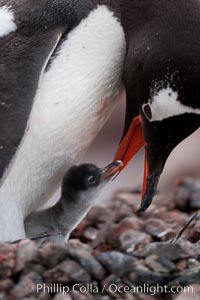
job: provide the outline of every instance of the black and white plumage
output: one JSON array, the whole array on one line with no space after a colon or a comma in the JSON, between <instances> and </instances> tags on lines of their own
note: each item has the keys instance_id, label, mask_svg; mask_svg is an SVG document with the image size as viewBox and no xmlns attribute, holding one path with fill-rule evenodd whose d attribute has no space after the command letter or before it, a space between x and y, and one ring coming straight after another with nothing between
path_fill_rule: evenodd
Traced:
<instances>
[{"instance_id":1,"label":"black and white plumage","mask_svg":"<svg viewBox=\"0 0 200 300\"><path fill-rule=\"evenodd\" d=\"M62 183L61 196L58 202L52 207L40 211L34 212L25 219L25 229L27 237L35 237L50 233L52 234L50 238L51 242L60 238L64 238L68 241L69 236L72 231L81 221L86 215L89 210L96 202L99 196L113 177L117 175L123 163L119 162L114 162L104 168L98 168L97 166L90 164L86 164L71 167L65 175ZM53 234L58 233L58 235L53 235Z\"/></svg>"},{"instance_id":2,"label":"black and white plumage","mask_svg":"<svg viewBox=\"0 0 200 300\"><path fill-rule=\"evenodd\" d=\"M145 145L145 172L140 212L145 211L151 203L161 174L168 158L174 148L200 126L200 51L200 4L199 0L169 1L162 0L153 2L149 0L135 1L125 0L122 10L122 21L128 43L128 47L123 74L123 80L125 85L127 96L126 123L125 121L124 137L115 159L120 159L124 162L124 166L141 147ZM138 134L144 138L137 144ZM140 125L138 125L138 116L140 116Z\"/></svg>"},{"instance_id":3,"label":"black and white plumage","mask_svg":"<svg viewBox=\"0 0 200 300\"><path fill-rule=\"evenodd\" d=\"M127 110L123 138L115 158L123 161L124 166L142 146L146 146L146 159L141 212L151 204L159 178L167 159L174 147L200 126L200 91L199 87L200 69L199 53L200 49L200 0L168 0L153 1L148 0L56 0L34 1L22 0L0 0L0 18L5 26L0 26L0 93L1 97L0 110L1 125L0 132L0 163L1 175L0 206L0 239L5 241L24 237L23 219L45 202L55 189L67 169L82 159L92 141L113 110L122 81L125 87L127 98Z\"/></svg>"},{"instance_id":4,"label":"black and white plumage","mask_svg":"<svg viewBox=\"0 0 200 300\"><path fill-rule=\"evenodd\" d=\"M0 202L0 240L10 240L25 237L23 219L33 211L45 203L58 186L66 170L75 163L80 162L91 143L106 121L117 103L115 99L120 91L122 70L126 48L124 33L121 26L110 10L104 6L96 7L88 1L53 1L49 0L17 1L0 1L0 7L15 24L13 31L2 34L0 48L1 53L0 86L1 101L0 112L1 123L0 134L0 161L1 179Z\"/></svg>"}]
</instances>

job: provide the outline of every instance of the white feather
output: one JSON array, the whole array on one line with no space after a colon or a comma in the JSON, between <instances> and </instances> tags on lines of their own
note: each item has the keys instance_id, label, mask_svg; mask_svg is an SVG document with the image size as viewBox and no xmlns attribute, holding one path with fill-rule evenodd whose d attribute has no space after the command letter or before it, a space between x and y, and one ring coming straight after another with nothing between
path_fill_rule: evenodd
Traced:
<instances>
[{"instance_id":1,"label":"white feather","mask_svg":"<svg viewBox=\"0 0 200 300\"><path fill-rule=\"evenodd\" d=\"M152 117L150 121L161 121L170 117L171 117L183 114L188 113L200 114L200 109L196 109L183 105L178 99L178 92L173 90L172 88L168 86L168 87L160 89L152 98L150 103L148 103L151 109Z\"/></svg>"},{"instance_id":2,"label":"white feather","mask_svg":"<svg viewBox=\"0 0 200 300\"><path fill-rule=\"evenodd\" d=\"M0 7L0 38L2 38L6 36L12 32L16 31L17 29L17 27L14 21L14 16L13 12L11 8L7 6L4 6Z\"/></svg>"},{"instance_id":3,"label":"white feather","mask_svg":"<svg viewBox=\"0 0 200 300\"><path fill-rule=\"evenodd\" d=\"M0 216L0 240L13 239L23 237L24 233L21 222L26 216L43 204L56 189L64 173L72 164L80 162L92 142L114 109L121 82L121 77L126 49L126 44L123 30L117 19L105 6L99 6L69 34L67 40L63 42L60 49L49 70L43 75L34 103L28 129L16 157L12 167L1 188L0 202L1 207ZM14 207L15 214L9 212L10 207Z\"/></svg>"}]
</instances>

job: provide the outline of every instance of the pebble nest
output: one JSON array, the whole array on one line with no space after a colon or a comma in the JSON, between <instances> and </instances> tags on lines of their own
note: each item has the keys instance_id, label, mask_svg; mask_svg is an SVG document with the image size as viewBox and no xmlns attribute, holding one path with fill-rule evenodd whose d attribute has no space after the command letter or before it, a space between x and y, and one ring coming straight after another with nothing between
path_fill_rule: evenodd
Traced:
<instances>
[{"instance_id":1,"label":"pebble nest","mask_svg":"<svg viewBox=\"0 0 200 300\"><path fill-rule=\"evenodd\" d=\"M187 299L200 300L200 221L197 217L184 232L178 241L174 239L194 213L200 209L200 193L182 183L177 188L173 197L168 198L157 194L151 207L143 215L137 215L135 211L138 207L140 197L139 191L123 190L116 193L109 203L108 207L94 207L89 213L86 218L72 234L69 243L52 244L45 240L23 240L14 244L0 243L0 299L23 299L88 300L97 299L101 300L118 299L174 299L178 300ZM190 289L187 293L170 291L175 287L181 291L189 285Z\"/></svg>"}]
</instances>

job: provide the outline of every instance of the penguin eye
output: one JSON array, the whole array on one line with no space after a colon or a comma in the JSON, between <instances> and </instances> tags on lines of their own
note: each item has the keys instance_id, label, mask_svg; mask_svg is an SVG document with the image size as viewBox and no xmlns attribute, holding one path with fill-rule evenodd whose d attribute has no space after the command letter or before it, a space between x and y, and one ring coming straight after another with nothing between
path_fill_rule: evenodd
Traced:
<instances>
[{"instance_id":1,"label":"penguin eye","mask_svg":"<svg viewBox=\"0 0 200 300\"><path fill-rule=\"evenodd\" d=\"M93 183L97 182L96 181L96 180L95 176L89 176L88 178L88 182Z\"/></svg>"}]
</instances>

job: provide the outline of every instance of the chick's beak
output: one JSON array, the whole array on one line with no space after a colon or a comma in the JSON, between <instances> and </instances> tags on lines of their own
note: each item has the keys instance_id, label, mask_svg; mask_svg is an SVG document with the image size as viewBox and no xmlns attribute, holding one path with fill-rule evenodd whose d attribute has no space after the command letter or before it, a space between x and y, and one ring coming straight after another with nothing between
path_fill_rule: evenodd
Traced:
<instances>
[{"instance_id":1,"label":"chick's beak","mask_svg":"<svg viewBox=\"0 0 200 300\"><path fill-rule=\"evenodd\" d=\"M123 165L122 161L118 160L119 161L115 161L105 167L101 169L101 181L102 181L110 179L114 179L119 173L123 167Z\"/></svg>"}]
</instances>

